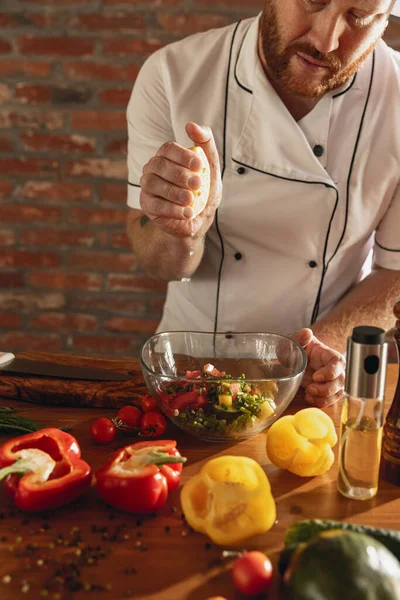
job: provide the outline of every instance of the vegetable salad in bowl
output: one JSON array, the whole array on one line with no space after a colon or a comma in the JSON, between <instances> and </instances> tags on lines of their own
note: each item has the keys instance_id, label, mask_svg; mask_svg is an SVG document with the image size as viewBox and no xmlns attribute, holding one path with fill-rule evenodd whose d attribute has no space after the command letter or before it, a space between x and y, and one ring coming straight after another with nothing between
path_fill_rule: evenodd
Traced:
<instances>
[{"instance_id":1,"label":"vegetable salad in bowl","mask_svg":"<svg viewBox=\"0 0 400 600\"><path fill-rule=\"evenodd\" d=\"M292 339L276 334L221 334L190 332L167 332L152 336L143 346L141 354L141 366L147 386L164 414L181 429L202 439L220 441L245 439L271 425L286 408L299 388L306 364L305 351Z\"/></svg>"}]
</instances>

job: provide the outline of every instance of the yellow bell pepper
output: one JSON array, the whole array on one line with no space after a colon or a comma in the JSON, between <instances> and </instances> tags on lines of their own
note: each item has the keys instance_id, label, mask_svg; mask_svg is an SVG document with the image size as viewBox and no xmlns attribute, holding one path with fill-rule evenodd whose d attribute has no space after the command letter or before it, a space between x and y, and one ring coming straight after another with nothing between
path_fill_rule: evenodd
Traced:
<instances>
[{"instance_id":1,"label":"yellow bell pepper","mask_svg":"<svg viewBox=\"0 0 400 600\"><path fill-rule=\"evenodd\" d=\"M334 458L332 448L337 442L337 436L332 419L319 408L308 408L300 411L295 414L283 417L275 422L270 428L267 434L267 454L271 462L276 466L303 477L309 477L323 474L331 468Z\"/></svg>"},{"instance_id":2,"label":"yellow bell pepper","mask_svg":"<svg viewBox=\"0 0 400 600\"><path fill-rule=\"evenodd\" d=\"M261 466L254 460L247 457L237 456L221 456L210 460L202 467L199 473L191 478L184 486L181 493L181 501L183 512L188 523L194 530L208 535L214 543L222 545L230 545L238 543L254 535L263 533L269 530L275 522L276 516L275 502L272 496L269 481Z\"/></svg>"}]
</instances>

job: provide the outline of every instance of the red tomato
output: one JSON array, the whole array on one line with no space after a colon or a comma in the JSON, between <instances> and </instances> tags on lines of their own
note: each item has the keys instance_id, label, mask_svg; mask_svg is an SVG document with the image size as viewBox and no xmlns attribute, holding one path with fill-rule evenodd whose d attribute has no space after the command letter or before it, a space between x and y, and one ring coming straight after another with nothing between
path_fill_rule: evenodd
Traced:
<instances>
[{"instance_id":1,"label":"red tomato","mask_svg":"<svg viewBox=\"0 0 400 600\"><path fill-rule=\"evenodd\" d=\"M110 419L103 417L97 419L91 424L90 431L92 438L95 442L103 444L111 442L115 438L116 434L116 428Z\"/></svg>"},{"instance_id":2,"label":"red tomato","mask_svg":"<svg viewBox=\"0 0 400 600\"><path fill-rule=\"evenodd\" d=\"M269 588L272 582L273 576L273 570L271 562L266 555L258 551L252 551L244 554L235 561L232 568L232 576L235 587L241 592L248 595L257 595L263 592Z\"/></svg>"},{"instance_id":3,"label":"red tomato","mask_svg":"<svg viewBox=\"0 0 400 600\"><path fill-rule=\"evenodd\" d=\"M117 420L121 420L126 426L134 428L140 428L142 419L143 418L143 414L136 406L128 405L119 410L117 414Z\"/></svg>"},{"instance_id":4,"label":"red tomato","mask_svg":"<svg viewBox=\"0 0 400 600\"><path fill-rule=\"evenodd\" d=\"M144 413L154 412L158 412L159 411L158 406L156 401L152 396L148 395L147 395L142 398L141 403L141 407Z\"/></svg>"},{"instance_id":5,"label":"red tomato","mask_svg":"<svg viewBox=\"0 0 400 600\"><path fill-rule=\"evenodd\" d=\"M141 425L142 434L153 437L158 437L162 435L165 431L167 426L167 422L163 415L159 413L155 412L150 412L145 414L142 420Z\"/></svg>"}]
</instances>

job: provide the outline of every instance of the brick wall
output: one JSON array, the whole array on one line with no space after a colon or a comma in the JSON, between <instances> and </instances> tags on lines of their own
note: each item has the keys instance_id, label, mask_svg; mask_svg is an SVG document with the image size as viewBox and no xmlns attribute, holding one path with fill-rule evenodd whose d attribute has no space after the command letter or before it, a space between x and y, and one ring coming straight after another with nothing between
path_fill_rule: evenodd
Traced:
<instances>
[{"instance_id":1,"label":"brick wall","mask_svg":"<svg viewBox=\"0 0 400 600\"><path fill-rule=\"evenodd\" d=\"M140 65L149 54L166 43L198 31L221 26L257 13L264 0L2 0L0 6L0 350L38 349L92 354L119 355L136 354L142 342L153 333L159 320L165 292L165 284L147 278L138 268L135 257L129 248L125 232L126 206L126 135L125 108ZM387 37L392 46L400 42L400 19L395 19L388 29Z\"/></svg>"}]
</instances>

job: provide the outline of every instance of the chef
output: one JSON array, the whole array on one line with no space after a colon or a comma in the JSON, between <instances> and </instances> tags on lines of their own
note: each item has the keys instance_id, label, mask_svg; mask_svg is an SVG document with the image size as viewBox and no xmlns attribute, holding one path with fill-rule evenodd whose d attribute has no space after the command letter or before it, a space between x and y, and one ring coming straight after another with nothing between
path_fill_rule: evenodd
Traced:
<instances>
[{"instance_id":1,"label":"chef","mask_svg":"<svg viewBox=\"0 0 400 600\"><path fill-rule=\"evenodd\" d=\"M394 4L392 0L266 0L261 14L228 27L191 36L154 53L144 65L135 84L127 112L129 133L128 230L135 252L149 274L170 282L160 330L225 331L272 331L290 335L299 330L300 342L342 350L353 325L366 324L391 327L391 310L400 290L400 248L398 230L400 217L400 55L381 40ZM190 205L200 184L200 159L187 147L202 146L211 167L211 189L206 208L196 217ZM307 387L307 399L313 403L333 401L340 392L333 384L343 376L333 372L332 380Z\"/></svg>"}]
</instances>

